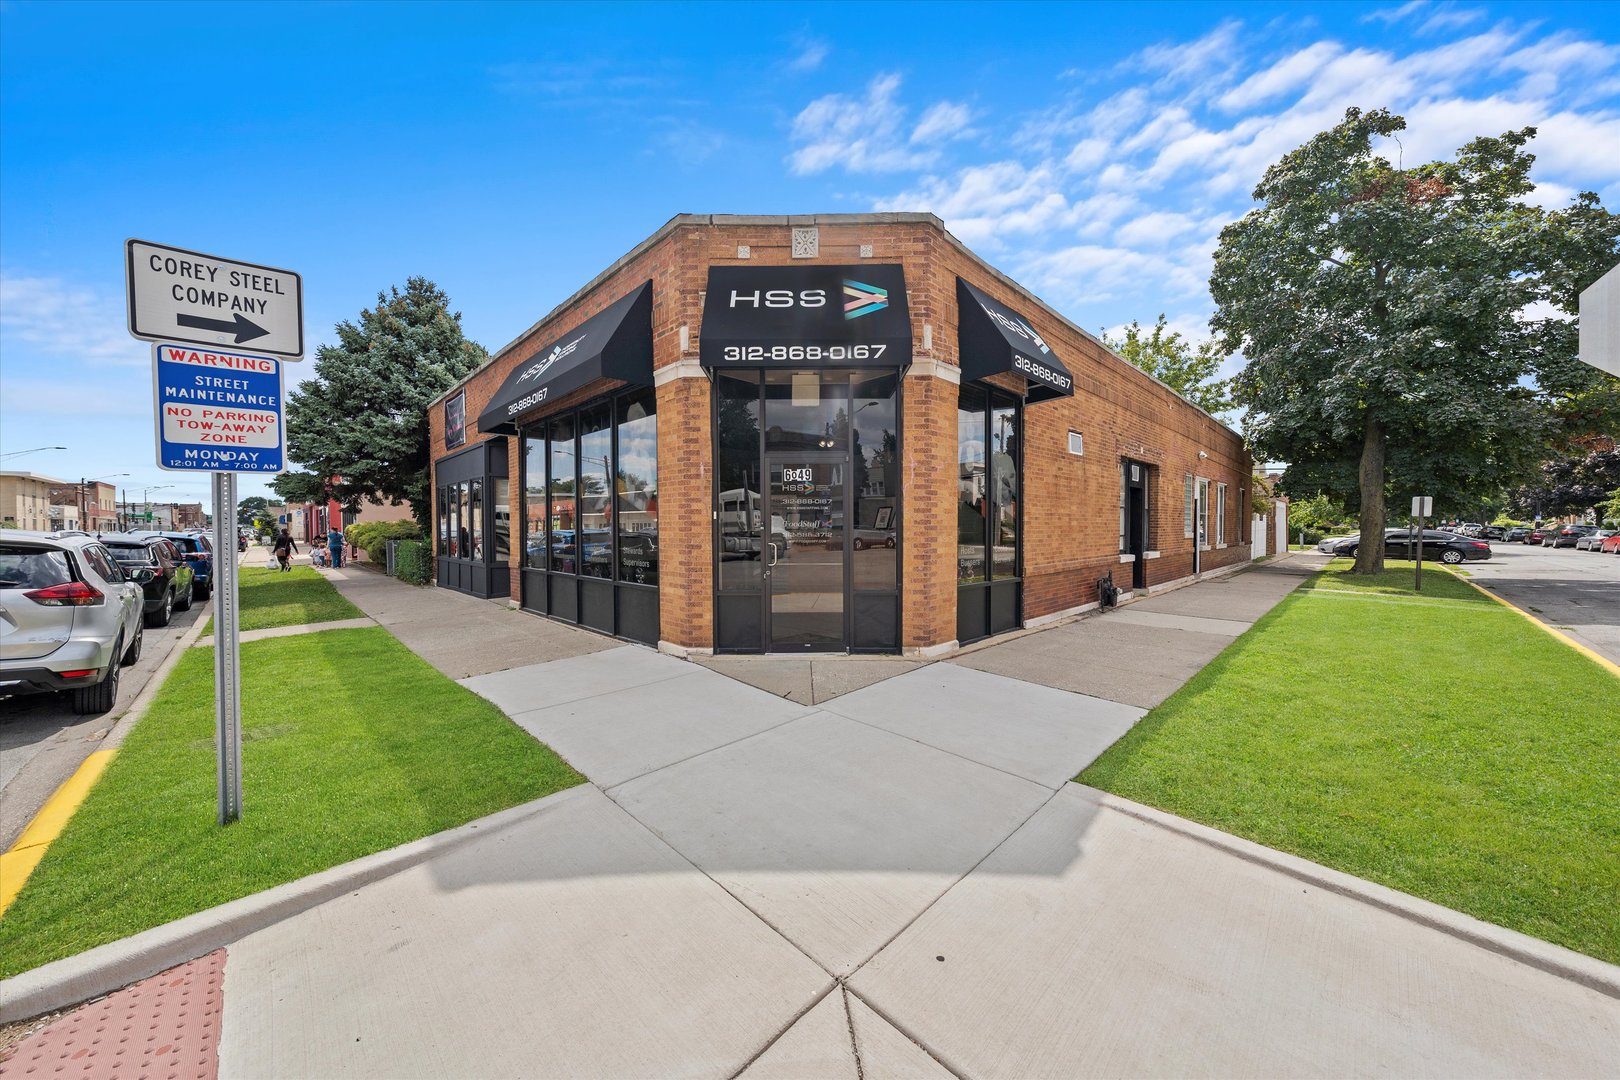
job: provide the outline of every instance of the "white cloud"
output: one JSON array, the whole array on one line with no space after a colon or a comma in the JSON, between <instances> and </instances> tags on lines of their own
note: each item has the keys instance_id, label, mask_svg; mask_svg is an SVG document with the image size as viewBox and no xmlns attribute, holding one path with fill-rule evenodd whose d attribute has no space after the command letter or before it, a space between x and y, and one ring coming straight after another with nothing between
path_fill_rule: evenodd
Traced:
<instances>
[{"instance_id":1,"label":"white cloud","mask_svg":"<svg viewBox=\"0 0 1620 1080\"><path fill-rule=\"evenodd\" d=\"M1227 110L1246 109L1309 84L1327 63L1342 54L1342 48L1336 42L1318 42L1290 54L1271 66L1248 77L1241 83L1221 96L1218 105Z\"/></svg>"},{"instance_id":2,"label":"white cloud","mask_svg":"<svg viewBox=\"0 0 1620 1080\"><path fill-rule=\"evenodd\" d=\"M970 127L972 113L965 105L943 101L930 107L922 116L909 139L913 145L925 144L967 137L974 133Z\"/></svg>"},{"instance_id":3,"label":"white cloud","mask_svg":"<svg viewBox=\"0 0 1620 1080\"><path fill-rule=\"evenodd\" d=\"M0 336L53 355L75 358L101 365L144 367L150 362L150 347L131 339L127 332L123 297L113 298L91 289L70 285L54 278L0 273Z\"/></svg>"},{"instance_id":4,"label":"white cloud","mask_svg":"<svg viewBox=\"0 0 1620 1080\"><path fill-rule=\"evenodd\" d=\"M799 74L812 72L820 68L830 51L829 47L823 40L812 38L801 38L794 41L795 56L784 65L788 71Z\"/></svg>"},{"instance_id":5,"label":"white cloud","mask_svg":"<svg viewBox=\"0 0 1620 1080\"><path fill-rule=\"evenodd\" d=\"M1117 242L1136 247L1162 247L1171 239L1198 228L1199 222L1190 215L1165 211L1152 211L1123 224L1113 234Z\"/></svg>"},{"instance_id":6,"label":"white cloud","mask_svg":"<svg viewBox=\"0 0 1620 1080\"><path fill-rule=\"evenodd\" d=\"M906 171L927 168L939 159L938 147L912 147L903 131L907 110L896 100L901 81L897 74L883 74L872 80L863 99L836 93L814 100L794 118L792 133L794 141L801 144L789 157L790 166L797 175L810 175L837 167L853 173Z\"/></svg>"},{"instance_id":7,"label":"white cloud","mask_svg":"<svg viewBox=\"0 0 1620 1080\"><path fill-rule=\"evenodd\" d=\"M1004 161L963 169L951 178L927 177L920 187L877 203L876 210L927 210L938 214L952 232L966 243L999 246L1001 237L1013 234L1027 234L1061 226L1072 217L1071 209L1060 189L1054 169L1044 164L1031 169L1013 161Z\"/></svg>"}]
</instances>

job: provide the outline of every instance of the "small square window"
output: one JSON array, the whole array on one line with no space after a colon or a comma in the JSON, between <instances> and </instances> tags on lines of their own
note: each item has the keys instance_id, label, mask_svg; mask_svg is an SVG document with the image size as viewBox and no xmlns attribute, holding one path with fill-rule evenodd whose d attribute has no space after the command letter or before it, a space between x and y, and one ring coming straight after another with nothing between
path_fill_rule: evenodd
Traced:
<instances>
[{"instance_id":1,"label":"small square window","mask_svg":"<svg viewBox=\"0 0 1620 1080\"><path fill-rule=\"evenodd\" d=\"M1070 431L1068 435L1068 449L1071 454L1078 456L1083 456L1084 450L1083 436L1080 432Z\"/></svg>"}]
</instances>

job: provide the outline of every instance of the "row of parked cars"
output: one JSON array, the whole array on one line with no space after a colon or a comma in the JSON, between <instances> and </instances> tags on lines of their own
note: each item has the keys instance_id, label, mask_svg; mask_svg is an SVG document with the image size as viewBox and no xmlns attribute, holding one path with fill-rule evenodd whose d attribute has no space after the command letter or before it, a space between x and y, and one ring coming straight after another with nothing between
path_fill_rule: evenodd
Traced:
<instances>
[{"instance_id":1,"label":"row of parked cars","mask_svg":"<svg viewBox=\"0 0 1620 1080\"><path fill-rule=\"evenodd\" d=\"M1620 554L1620 530L1605 529L1594 525L1563 525L1555 523L1533 529L1517 529L1512 532L1524 534L1519 537L1509 537L1510 541L1516 540L1525 544L1556 548L1563 547L1607 553Z\"/></svg>"},{"instance_id":2,"label":"row of parked cars","mask_svg":"<svg viewBox=\"0 0 1620 1080\"><path fill-rule=\"evenodd\" d=\"M1488 542L1461 536L1447 531L1424 529L1422 535L1422 559L1429 561L1438 561L1448 564L1487 560L1491 558L1491 549ZM1385 558L1412 558L1418 545L1412 529L1385 529L1384 542ZM1319 551L1334 555L1354 558L1359 550L1360 536L1325 537L1317 546Z\"/></svg>"},{"instance_id":3,"label":"row of parked cars","mask_svg":"<svg viewBox=\"0 0 1620 1080\"><path fill-rule=\"evenodd\" d=\"M202 531L103 533L94 535L80 531L45 533L0 528L0 696L37 692L69 692L76 714L93 714L111 709L117 697L119 668L138 661L146 628L167 627L174 613L210 596L215 578L212 539Z\"/></svg>"}]
</instances>

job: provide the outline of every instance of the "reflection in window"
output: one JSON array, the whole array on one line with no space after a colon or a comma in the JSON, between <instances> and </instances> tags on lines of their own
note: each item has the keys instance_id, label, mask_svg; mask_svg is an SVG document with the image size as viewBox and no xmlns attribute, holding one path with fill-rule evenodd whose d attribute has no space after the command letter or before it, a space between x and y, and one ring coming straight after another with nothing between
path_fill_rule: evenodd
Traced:
<instances>
[{"instance_id":1,"label":"reflection in window","mask_svg":"<svg viewBox=\"0 0 1620 1080\"><path fill-rule=\"evenodd\" d=\"M986 424L984 392L977 388L964 388L959 399L958 414L958 581L963 584L984 581L987 575L986 545L988 508L988 479L986 473Z\"/></svg>"},{"instance_id":2,"label":"reflection in window","mask_svg":"<svg viewBox=\"0 0 1620 1080\"><path fill-rule=\"evenodd\" d=\"M576 573L578 569L577 554L577 539L574 430L572 418L554 421L550 426L550 453L548 522L551 536L550 568L553 572Z\"/></svg>"},{"instance_id":3,"label":"reflection in window","mask_svg":"<svg viewBox=\"0 0 1620 1080\"><path fill-rule=\"evenodd\" d=\"M448 504L448 531L449 539L448 554L452 557L459 557L460 553L459 538L460 508L459 504L460 496L460 485L451 485L447 488Z\"/></svg>"},{"instance_id":4,"label":"reflection in window","mask_svg":"<svg viewBox=\"0 0 1620 1080\"><path fill-rule=\"evenodd\" d=\"M849 373L844 371L766 371L765 376L765 439L767 451L807 451L844 449L848 438L849 420Z\"/></svg>"},{"instance_id":5,"label":"reflection in window","mask_svg":"<svg viewBox=\"0 0 1620 1080\"><path fill-rule=\"evenodd\" d=\"M1017 576L1018 570L1018 519L1020 470L1019 410L1015 405L997 403L991 410L989 435L991 440L990 470L993 513L992 524L992 576L996 578Z\"/></svg>"},{"instance_id":6,"label":"reflection in window","mask_svg":"<svg viewBox=\"0 0 1620 1080\"><path fill-rule=\"evenodd\" d=\"M620 580L656 586L658 579L657 417L654 391L647 390L619 401L618 447L619 455L616 483L619 542Z\"/></svg>"},{"instance_id":7,"label":"reflection in window","mask_svg":"<svg viewBox=\"0 0 1620 1080\"><path fill-rule=\"evenodd\" d=\"M478 479L469 481L469 495L467 519L467 527L470 541L466 557L481 561L483 555L483 520L482 481Z\"/></svg>"},{"instance_id":8,"label":"reflection in window","mask_svg":"<svg viewBox=\"0 0 1620 1080\"><path fill-rule=\"evenodd\" d=\"M900 486L897 414L895 395L900 379L891 372L874 378L855 375L852 406L855 527L852 542L853 588L860 590L888 590L897 587Z\"/></svg>"},{"instance_id":9,"label":"reflection in window","mask_svg":"<svg viewBox=\"0 0 1620 1080\"><path fill-rule=\"evenodd\" d=\"M437 553L442 557L449 555L448 510L449 488L440 486L437 491Z\"/></svg>"},{"instance_id":10,"label":"reflection in window","mask_svg":"<svg viewBox=\"0 0 1620 1080\"><path fill-rule=\"evenodd\" d=\"M491 495L494 511L494 554L496 562L506 562L510 559L511 518L508 494L508 479L504 477L496 477L490 479Z\"/></svg>"},{"instance_id":11,"label":"reflection in window","mask_svg":"<svg viewBox=\"0 0 1620 1080\"><path fill-rule=\"evenodd\" d=\"M961 584L1016 577L1019 571L1019 499L1021 480L1021 409L1012 398L977 385L961 390L958 409L958 579Z\"/></svg>"},{"instance_id":12,"label":"reflection in window","mask_svg":"<svg viewBox=\"0 0 1620 1080\"><path fill-rule=\"evenodd\" d=\"M544 570L546 563L546 443L542 430L524 437L524 567Z\"/></svg>"},{"instance_id":13,"label":"reflection in window","mask_svg":"<svg viewBox=\"0 0 1620 1080\"><path fill-rule=\"evenodd\" d=\"M587 577L613 578L613 547L611 525L613 501L613 476L611 450L612 406L604 405L582 414L579 446L580 489L579 494L579 548L580 572Z\"/></svg>"},{"instance_id":14,"label":"reflection in window","mask_svg":"<svg viewBox=\"0 0 1620 1080\"><path fill-rule=\"evenodd\" d=\"M719 588L757 590L762 583L760 557L761 553L762 509L760 466L761 411L759 374L755 372L720 373L716 379L719 459L718 464Z\"/></svg>"}]
</instances>

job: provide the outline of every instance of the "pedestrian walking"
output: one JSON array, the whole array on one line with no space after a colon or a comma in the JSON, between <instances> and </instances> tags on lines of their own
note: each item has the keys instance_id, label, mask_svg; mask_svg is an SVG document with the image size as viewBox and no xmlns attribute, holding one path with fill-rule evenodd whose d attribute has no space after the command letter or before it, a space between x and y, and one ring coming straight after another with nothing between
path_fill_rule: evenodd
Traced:
<instances>
[{"instance_id":1,"label":"pedestrian walking","mask_svg":"<svg viewBox=\"0 0 1620 1080\"><path fill-rule=\"evenodd\" d=\"M276 536L273 545L273 552L282 572L290 572L291 566L291 555L297 552L297 546L286 527L282 527Z\"/></svg>"},{"instance_id":2,"label":"pedestrian walking","mask_svg":"<svg viewBox=\"0 0 1620 1080\"><path fill-rule=\"evenodd\" d=\"M341 568L343 561L344 533L334 525L330 529L327 536L327 542L330 558L330 565L334 568Z\"/></svg>"}]
</instances>

